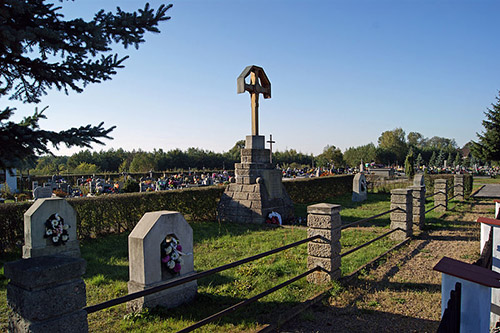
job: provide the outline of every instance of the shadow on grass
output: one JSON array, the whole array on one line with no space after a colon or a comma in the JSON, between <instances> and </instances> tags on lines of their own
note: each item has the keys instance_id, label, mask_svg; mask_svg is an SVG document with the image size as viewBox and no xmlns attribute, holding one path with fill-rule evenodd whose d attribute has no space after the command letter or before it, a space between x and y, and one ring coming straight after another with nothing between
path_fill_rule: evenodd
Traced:
<instances>
[{"instance_id":1,"label":"shadow on grass","mask_svg":"<svg viewBox=\"0 0 500 333\"><path fill-rule=\"evenodd\" d=\"M160 307L156 307L146 312L146 314L141 316L140 320L136 321L132 324L134 328L142 327L143 324L168 320L179 321L192 321L194 324L227 308L246 300L246 298L242 298L229 296L214 295L205 293L198 293L193 301L188 304L182 305L176 308L168 309ZM227 325L244 326L257 324L261 325L275 323L277 314L284 312L300 304L300 302L290 302L283 301L279 302L273 301L263 301L261 300L244 306L210 322L219 326Z\"/></svg>"},{"instance_id":2,"label":"shadow on grass","mask_svg":"<svg viewBox=\"0 0 500 333\"><path fill-rule=\"evenodd\" d=\"M376 310L376 303L372 308L371 306L361 307L354 305L347 307L332 307L321 304L317 304L310 310L299 316L294 320L288 323L278 330L278 332L307 332L311 331L318 332L419 332L435 332L439 325L439 321L418 318Z\"/></svg>"}]
</instances>

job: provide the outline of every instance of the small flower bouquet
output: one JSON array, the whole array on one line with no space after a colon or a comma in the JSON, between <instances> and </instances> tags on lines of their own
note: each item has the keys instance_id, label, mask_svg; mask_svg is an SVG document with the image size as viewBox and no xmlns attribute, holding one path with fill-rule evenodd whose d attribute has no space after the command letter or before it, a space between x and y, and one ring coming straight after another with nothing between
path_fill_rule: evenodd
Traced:
<instances>
[{"instance_id":1,"label":"small flower bouquet","mask_svg":"<svg viewBox=\"0 0 500 333\"><path fill-rule=\"evenodd\" d=\"M64 224L64 220L58 213L54 213L48 218L45 223L45 231L44 238L50 238L54 246L63 245L68 241L69 237L68 231L69 225Z\"/></svg>"},{"instance_id":2,"label":"small flower bouquet","mask_svg":"<svg viewBox=\"0 0 500 333\"><path fill-rule=\"evenodd\" d=\"M273 211L268 214L265 222L268 224L273 224L282 225L282 219L280 214L276 212Z\"/></svg>"},{"instance_id":3,"label":"small flower bouquet","mask_svg":"<svg viewBox=\"0 0 500 333\"><path fill-rule=\"evenodd\" d=\"M179 241L176 237L169 235L162 241L161 246L161 259L162 263L167 269L171 273L175 275L181 271L183 260L181 256L185 254L182 251L182 247Z\"/></svg>"}]
</instances>

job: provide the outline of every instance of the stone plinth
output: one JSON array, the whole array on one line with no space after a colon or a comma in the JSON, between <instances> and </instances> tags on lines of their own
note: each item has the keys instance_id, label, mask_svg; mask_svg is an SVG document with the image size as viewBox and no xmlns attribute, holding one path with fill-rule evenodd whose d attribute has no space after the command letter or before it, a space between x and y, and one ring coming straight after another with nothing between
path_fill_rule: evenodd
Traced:
<instances>
[{"instance_id":1,"label":"stone plinth","mask_svg":"<svg viewBox=\"0 0 500 333\"><path fill-rule=\"evenodd\" d=\"M454 195L456 200L460 201L464 201L464 175L462 174L458 174L454 175Z\"/></svg>"},{"instance_id":2,"label":"stone plinth","mask_svg":"<svg viewBox=\"0 0 500 333\"><path fill-rule=\"evenodd\" d=\"M365 173L359 173L354 176L353 182L353 186L352 201L355 202L361 202L367 200L367 185L366 178L364 174Z\"/></svg>"},{"instance_id":3,"label":"stone plinth","mask_svg":"<svg viewBox=\"0 0 500 333\"><path fill-rule=\"evenodd\" d=\"M147 212L139 222L128 237L129 255L129 274L128 291L131 293L154 287L189 275L194 274L193 247L193 234L192 229L180 213L169 211ZM197 291L197 284L196 280L179 286L161 291L132 301L127 304L127 310L132 311L138 311L144 308L151 308L158 305L169 308L188 302L193 299ZM161 245L167 236L174 236L182 247L182 262L180 272L174 274L166 268L166 264L162 262L162 254Z\"/></svg>"},{"instance_id":4,"label":"stone plinth","mask_svg":"<svg viewBox=\"0 0 500 333\"><path fill-rule=\"evenodd\" d=\"M7 289L7 298L8 306L12 311L9 315L9 332L88 332L87 315L86 311L82 310L86 303L86 290L84 282L81 277L85 272L86 263L83 259L64 256L40 256L33 258L25 259L5 264L5 276L10 279Z\"/></svg>"},{"instance_id":5,"label":"stone plinth","mask_svg":"<svg viewBox=\"0 0 500 333\"><path fill-rule=\"evenodd\" d=\"M425 186L411 186L410 188L412 195L412 216L413 224L417 225L421 231L424 229L425 223Z\"/></svg>"},{"instance_id":6,"label":"stone plinth","mask_svg":"<svg viewBox=\"0 0 500 333\"><path fill-rule=\"evenodd\" d=\"M65 255L75 257L80 257L80 251L79 242L77 238L77 221L76 212L68 202L61 198L48 198L44 199L39 199L28 209L24 215L24 235L23 258L27 258L50 255ZM51 237L45 237L47 230L46 225L47 219L54 218L55 214L62 218L63 224L67 226L67 233L68 239L63 243L54 244Z\"/></svg>"},{"instance_id":7,"label":"stone plinth","mask_svg":"<svg viewBox=\"0 0 500 333\"><path fill-rule=\"evenodd\" d=\"M390 213L391 225L391 229L395 229L399 228L402 229L390 234L390 238L394 240L403 240L413 235L413 230L412 228L413 224L412 203L413 199L412 194L412 190L408 189L392 189L391 192L391 209L398 208L400 209Z\"/></svg>"},{"instance_id":8,"label":"stone plinth","mask_svg":"<svg viewBox=\"0 0 500 333\"><path fill-rule=\"evenodd\" d=\"M435 210L439 212L443 212L447 211L448 197L448 191L447 180L445 179L435 179L434 184L434 191L435 195L434 198L435 206L438 206Z\"/></svg>"},{"instance_id":9,"label":"stone plinth","mask_svg":"<svg viewBox=\"0 0 500 333\"><path fill-rule=\"evenodd\" d=\"M307 281L318 284L325 283L340 278L341 274L340 270L341 262L340 252L341 248L340 242L341 232L341 221L340 214L341 206L332 204L322 203L308 206L308 216L307 220L308 228L308 238L318 235L322 237L308 243L308 259L307 261L308 269L312 269L318 266L322 267L322 271L317 271L307 276Z\"/></svg>"},{"instance_id":10,"label":"stone plinth","mask_svg":"<svg viewBox=\"0 0 500 333\"><path fill-rule=\"evenodd\" d=\"M246 147L241 150L241 163L236 163L235 167L236 183L228 186L219 203L218 212L219 219L232 222L253 223L264 223L269 213L274 212L279 213L284 221L289 220L293 218L293 204L282 183L282 175L281 171L274 168L270 161L270 149L264 149L264 136L247 136L246 141Z\"/></svg>"}]
</instances>

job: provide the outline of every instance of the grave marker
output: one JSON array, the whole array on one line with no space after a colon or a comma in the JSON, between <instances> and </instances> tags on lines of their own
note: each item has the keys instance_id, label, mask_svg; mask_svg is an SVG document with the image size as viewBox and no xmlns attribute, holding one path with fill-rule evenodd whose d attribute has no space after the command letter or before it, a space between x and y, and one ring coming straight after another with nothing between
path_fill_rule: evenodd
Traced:
<instances>
[{"instance_id":1,"label":"grave marker","mask_svg":"<svg viewBox=\"0 0 500 333\"><path fill-rule=\"evenodd\" d=\"M43 187L37 186L33 191L33 197L36 201L37 199L50 198L52 195L52 188L50 187Z\"/></svg>"},{"instance_id":2,"label":"grave marker","mask_svg":"<svg viewBox=\"0 0 500 333\"><path fill-rule=\"evenodd\" d=\"M367 200L367 187L366 178L364 174L365 173L360 173L356 174L353 180L353 188L352 201L355 202L361 202Z\"/></svg>"},{"instance_id":3,"label":"grave marker","mask_svg":"<svg viewBox=\"0 0 500 333\"><path fill-rule=\"evenodd\" d=\"M76 213L72 206L65 200L61 198L46 198L36 200L34 204L28 209L24 215L24 237L25 243L23 247L23 258L28 258L51 255L64 255L74 257L80 257L80 251L79 242L77 238L77 220Z\"/></svg>"},{"instance_id":4,"label":"grave marker","mask_svg":"<svg viewBox=\"0 0 500 333\"><path fill-rule=\"evenodd\" d=\"M192 229L180 213L171 211L158 211L144 214L144 215L128 237L129 253L129 274L128 291L131 293L154 287L163 283L194 274L193 249L193 234ZM128 311L138 311L144 308L151 308L158 305L169 308L188 302L193 299L197 291L197 280L190 282L131 301L127 305Z\"/></svg>"}]
</instances>

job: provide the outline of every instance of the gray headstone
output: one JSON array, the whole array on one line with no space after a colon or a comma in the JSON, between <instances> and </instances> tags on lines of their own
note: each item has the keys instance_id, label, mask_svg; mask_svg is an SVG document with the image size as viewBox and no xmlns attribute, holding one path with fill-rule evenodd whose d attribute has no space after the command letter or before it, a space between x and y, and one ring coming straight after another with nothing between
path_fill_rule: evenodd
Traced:
<instances>
[{"instance_id":1,"label":"gray headstone","mask_svg":"<svg viewBox=\"0 0 500 333\"><path fill-rule=\"evenodd\" d=\"M167 211L147 212L141 219L128 237L129 253L129 273L128 292L132 293L159 285L194 273L193 246L193 233L191 227L179 212ZM196 280L137 299L128 303L128 310L137 311L145 307L150 308L158 305L170 308L187 302L193 299L197 291L197 282ZM168 267L168 262L163 262L167 256L162 252L162 244L169 237L174 237L183 248L175 252L181 255L180 271L175 273ZM168 259L172 260L170 252Z\"/></svg>"},{"instance_id":2,"label":"gray headstone","mask_svg":"<svg viewBox=\"0 0 500 333\"><path fill-rule=\"evenodd\" d=\"M28 209L24 215L24 235L23 258L28 258L49 255L65 255L73 257L80 257L80 252L79 243L77 237L77 220L76 213L72 206L65 200L61 198L46 198L36 200L34 204Z\"/></svg>"},{"instance_id":3,"label":"gray headstone","mask_svg":"<svg viewBox=\"0 0 500 333\"><path fill-rule=\"evenodd\" d=\"M424 174L416 174L414 177L413 181L413 185L416 186L425 186L425 183Z\"/></svg>"},{"instance_id":4,"label":"gray headstone","mask_svg":"<svg viewBox=\"0 0 500 333\"><path fill-rule=\"evenodd\" d=\"M52 195L52 188L50 187L43 187L37 186L33 191L33 196L35 200L37 199L50 198Z\"/></svg>"},{"instance_id":5,"label":"gray headstone","mask_svg":"<svg viewBox=\"0 0 500 333\"><path fill-rule=\"evenodd\" d=\"M352 201L355 202L361 202L366 200L367 198L367 187L366 178L364 174L363 173L359 173L357 174L356 174L353 180L353 188Z\"/></svg>"}]
</instances>

